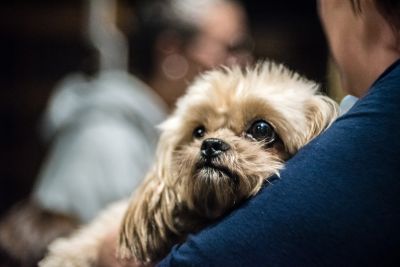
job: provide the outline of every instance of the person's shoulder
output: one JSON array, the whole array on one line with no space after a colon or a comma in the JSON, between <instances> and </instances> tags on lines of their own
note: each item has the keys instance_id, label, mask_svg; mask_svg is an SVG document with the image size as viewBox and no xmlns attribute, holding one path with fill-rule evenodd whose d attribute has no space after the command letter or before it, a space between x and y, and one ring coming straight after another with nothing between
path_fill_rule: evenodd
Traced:
<instances>
[{"instance_id":1,"label":"person's shoulder","mask_svg":"<svg viewBox=\"0 0 400 267\"><path fill-rule=\"evenodd\" d=\"M400 99L400 59L399 59L386 69L378 78L372 85L364 98L374 96L380 96L384 99L388 101L392 100L393 101Z\"/></svg>"}]
</instances>

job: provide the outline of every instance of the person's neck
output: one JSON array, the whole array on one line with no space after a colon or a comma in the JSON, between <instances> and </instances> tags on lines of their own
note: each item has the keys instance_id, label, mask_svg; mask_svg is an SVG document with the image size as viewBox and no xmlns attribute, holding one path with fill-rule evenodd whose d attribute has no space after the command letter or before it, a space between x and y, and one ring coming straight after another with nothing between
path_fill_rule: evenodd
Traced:
<instances>
[{"instance_id":1,"label":"person's neck","mask_svg":"<svg viewBox=\"0 0 400 267\"><path fill-rule=\"evenodd\" d=\"M389 67L400 58L400 51L394 47L390 47L376 46L374 47L369 47L369 49L360 49L358 55L354 59L357 64L355 69L354 67L354 72L346 73L342 73L343 83L343 87L351 94L358 97L361 97L365 95L373 84L385 71Z\"/></svg>"}]
</instances>

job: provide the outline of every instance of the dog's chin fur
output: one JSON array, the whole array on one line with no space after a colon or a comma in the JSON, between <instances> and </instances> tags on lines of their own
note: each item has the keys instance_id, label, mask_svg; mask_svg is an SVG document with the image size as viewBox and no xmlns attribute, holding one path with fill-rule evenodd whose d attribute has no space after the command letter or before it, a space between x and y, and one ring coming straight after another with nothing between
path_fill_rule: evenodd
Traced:
<instances>
[{"instance_id":1,"label":"dog's chin fur","mask_svg":"<svg viewBox=\"0 0 400 267\"><path fill-rule=\"evenodd\" d=\"M198 231L206 225L224 215L246 199L257 193L268 178L282 170L285 161L312 139L326 129L337 116L337 105L330 99L317 93L318 86L314 82L307 80L279 65L267 62L244 70L237 67L220 69L208 72L201 76L190 86L186 95L179 100L175 111L166 122L161 125L162 132L158 146L156 163L132 198L122 221L119 242L119 256L123 258L134 258L143 262L155 262L165 256L174 244L184 241L188 234ZM277 137L276 142L267 145L262 141L256 141L247 134L249 128L256 120L264 120L273 127ZM216 138L228 144L230 148L217 157L205 159L200 152L203 141L210 138ZM198 126L203 126L205 130L204 136L194 138L193 133Z\"/></svg>"},{"instance_id":2,"label":"dog's chin fur","mask_svg":"<svg viewBox=\"0 0 400 267\"><path fill-rule=\"evenodd\" d=\"M266 178L275 173L282 167L283 162L284 150L280 153L274 148L266 149L262 143L249 140L236 136L227 129L223 129L216 132L205 135L203 139L209 137L217 137L230 145L230 149L218 157L211 160L204 159L199 153L201 144L201 139L178 148L173 157L172 168L175 172L174 177L179 177L176 186L182 202L191 212L204 219L211 220L219 217L234 207L236 204L253 195L259 190Z\"/></svg>"}]
</instances>

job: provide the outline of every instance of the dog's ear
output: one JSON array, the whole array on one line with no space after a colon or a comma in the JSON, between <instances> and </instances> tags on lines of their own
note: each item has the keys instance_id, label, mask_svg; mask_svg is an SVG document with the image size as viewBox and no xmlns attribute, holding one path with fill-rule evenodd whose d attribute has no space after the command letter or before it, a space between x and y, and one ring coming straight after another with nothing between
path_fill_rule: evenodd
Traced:
<instances>
[{"instance_id":1,"label":"dog's ear","mask_svg":"<svg viewBox=\"0 0 400 267\"><path fill-rule=\"evenodd\" d=\"M307 143L317 136L330 126L332 122L336 119L339 113L338 110L338 106L336 102L329 98L329 97L317 94L312 97L306 104L306 118L308 125L308 130L307 130L305 143Z\"/></svg>"},{"instance_id":2,"label":"dog's ear","mask_svg":"<svg viewBox=\"0 0 400 267\"><path fill-rule=\"evenodd\" d=\"M136 191L125 215L120 230L118 256L122 258L132 258L142 262L153 262L159 260L167 254L174 243L176 235L176 230L174 224L173 212L177 203L176 191L170 189L171 173L170 165L174 146L174 143L168 131L164 131L161 135L156 154L156 163L146 177L143 183Z\"/></svg>"},{"instance_id":3,"label":"dog's ear","mask_svg":"<svg viewBox=\"0 0 400 267\"><path fill-rule=\"evenodd\" d=\"M136 195L130 204L124 216L120 230L118 256L122 258L127 259L134 259L143 262L153 262L162 258L169 251L172 241L170 235L172 222L172 213L165 201L175 197L167 192L164 185L154 176L154 171L146 179L145 183L136 193Z\"/></svg>"}]
</instances>

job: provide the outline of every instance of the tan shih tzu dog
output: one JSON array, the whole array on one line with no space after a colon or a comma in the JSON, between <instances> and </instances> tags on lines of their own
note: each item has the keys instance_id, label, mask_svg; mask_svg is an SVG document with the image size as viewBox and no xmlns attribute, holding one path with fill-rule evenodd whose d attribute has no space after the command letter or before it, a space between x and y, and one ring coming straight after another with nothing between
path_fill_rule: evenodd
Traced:
<instances>
[{"instance_id":1,"label":"tan shih tzu dog","mask_svg":"<svg viewBox=\"0 0 400 267\"><path fill-rule=\"evenodd\" d=\"M326 129L337 116L337 106L335 102L317 92L318 85L290 71L281 65L267 62L245 70L238 67L223 68L205 73L190 86L186 95L179 100L175 111L161 126L162 132L158 146L156 162L140 187L129 202L124 201L106 211L92 223L70 238L57 241L50 246L48 255L40 266L90 266L95 263L102 239L111 228L120 226L119 255L124 258L133 258L143 262L156 262L165 256L174 244L183 242L189 233L196 232L233 209L240 203L257 193L268 178L280 171L287 160L312 139Z\"/></svg>"}]
</instances>

